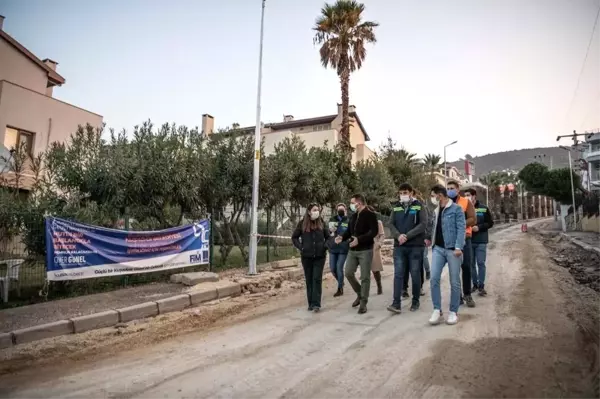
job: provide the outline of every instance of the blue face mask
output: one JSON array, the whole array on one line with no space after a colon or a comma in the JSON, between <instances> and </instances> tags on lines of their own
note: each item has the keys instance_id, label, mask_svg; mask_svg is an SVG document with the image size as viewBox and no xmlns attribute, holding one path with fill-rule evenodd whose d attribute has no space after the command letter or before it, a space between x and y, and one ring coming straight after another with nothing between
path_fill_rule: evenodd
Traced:
<instances>
[{"instance_id":1,"label":"blue face mask","mask_svg":"<svg viewBox=\"0 0 600 399\"><path fill-rule=\"evenodd\" d=\"M459 192L455 189L451 189L447 191L447 193L448 197L453 199L457 197L458 193Z\"/></svg>"}]
</instances>

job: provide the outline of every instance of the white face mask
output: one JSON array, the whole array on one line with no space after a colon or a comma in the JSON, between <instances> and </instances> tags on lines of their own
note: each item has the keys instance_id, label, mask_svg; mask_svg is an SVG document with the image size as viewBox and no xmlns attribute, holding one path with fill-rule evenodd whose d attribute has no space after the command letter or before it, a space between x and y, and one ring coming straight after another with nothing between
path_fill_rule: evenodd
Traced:
<instances>
[{"instance_id":1,"label":"white face mask","mask_svg":"<svg viewBox=\"0 0 600 399\"><path fill-rule=\"evenodd\" d=\"M318 211L311 211L310 215L311 219L311 220L315 220L319 218L320 212Z\"/></svg>"},{"instance_id":2,"label":"white face mask","mask_svg":"<svg viewBox=\"0 0 600 399\"><path fill-rule=\"evenodd\" d=\"M350 204L350 208L352 212L356 212L356 204L352 203Z\"/></svg>"},{"instance_id":3,"label":"white face mask","mask_svg":"<svg viewBox=\"0 0 600 399\"><path fill-rule=\"evenodd\" d=\"M438 197L430 197L430 200L433 205L437 206L439 203L439 202L437 198Z\"/></svg>"},{"instance_id":4,"label":"white face mask","mask_svg":"<svg viewBox=\"0 0 600 399\"><path fill-rule=\"evenodd\" d=\"M410 200L410 196L408 195L400 195L400 201L403 203L408 203Z\"/></svg>"}]
</instances>

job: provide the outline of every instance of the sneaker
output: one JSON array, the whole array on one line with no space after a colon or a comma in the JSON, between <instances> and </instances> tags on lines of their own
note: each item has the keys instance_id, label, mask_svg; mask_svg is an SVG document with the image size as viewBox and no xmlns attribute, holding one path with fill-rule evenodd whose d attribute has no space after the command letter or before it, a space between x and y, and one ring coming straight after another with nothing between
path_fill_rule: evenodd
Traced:
<instances>
[{"instance_id":1,"label":"sneaker","mask_svg":"<svg viewBox=\"0 0 600 399\"><path fill-rule=\"evenodd\" d=\"M332 296L336 297L343 296L343 288L338 288L338 289L334 295Z\"/></svg>"},{"instance_id":2,"label":"sneaker","mask_svg":"<svg viewBox=\"0 0 600 399\"><path fill-rule=\"evenodd\" d=\"M486 295L487 297L487 292L484 288L480 288L479 291L479 296L485 297Z\"/></svg>"},{"instance_id":3,"label":"sneaker","mask_svg":"<svg viewBox=\"0 0 600 399\"><path fill-rule=\"evenodd\" d=\"M467 295L465 298L465 301L468 307L473 308L476 306L476 305L471 295Z\"/></svg>"},{"instance_id":4,"label":"sneaker","mask_svg":"<svg viewBox=\"0 0 600 399\"><path fill-rule=\"evenodd\" d=\"M418 310L420 306L420 303L417 301L413 301L412 305L411 303L410 311L413 312Z\"/></svg>"},{"instance_id":5,"label":"sneaker","mask_svg":"<svg viewBox=\"0 0 600 399\"><path fill-rule=\"evenodd\" d=\"M313 311L316 313L320 312L321 308L317 306L315 306L314 308L313 306Z\"/></svg>"},{"instance_id":6,"label":"sneaker","mask_svg":"<svg viewBox=\"0 0 600 399\"><path fill-rule=\"evenodd\" d=\"M446 322L448 325L452 325L457 324L458 321L458 317L456 312L449 312L448 318L447 318Z\"/></svg>"},{"instance_id":7,"label":"sneaker","mask_svg":"<svg viewBox=\"0 0 600 399\"><path fill-rule=\"evenodd\" d=\"M357 297L355 301L352 303L352 307L354 308L360 305L360 297Z\"/></svg>"},{"instance_id":8,"label":"sneaker","mask_svg":"<svg viewBox=\"0 0 600 399\"><path fill-rule=\"evenodd\" d=\"M358 310L358 314L363 314L367 313L367 308L366 304L360 304L360 306Z\"/></svg>"},{"instance_id":9,"label":"sneaker","mask_svg":"<svg viewBox=\"0 0 600 399\"><path fill-rule=\"evenodd\" d=\"M429 320L429 324L434 325L436 325L440 323L440 320L442 316L442 312L438 309L434 309L434 310Z\"/></svg>"},{"instance_id":10,"label":"sneaker","mask_svg":"<svg viewBox=\"0 0 600 399\"><path fill-rule=\"evenodd\" d=\"M401 312L401 307L402 306L393 304L389 306L388 305L387 310L393 313L400 314Z\"/></svg>"},{"instance_id":11,"label":"sneaker","mask_svg":"<svg viewBox=\"0 0 600 399\"><path fill-rule=\"evenodd\" d=\"M409 293L405 290L404 292L403 290L402 297L404 298L408 298L410 297Z\"/></svg>"},{"instance_id":12,"label":"sneaker","mask_svg":"<svg viewBox=\"0 0 600 399\"><path fill-rule=\"evenodd\" d=\"M426 280L430 280L431 276L431 272L429 271L427 271L426 274Z\"/></svg>"}]
</instances>

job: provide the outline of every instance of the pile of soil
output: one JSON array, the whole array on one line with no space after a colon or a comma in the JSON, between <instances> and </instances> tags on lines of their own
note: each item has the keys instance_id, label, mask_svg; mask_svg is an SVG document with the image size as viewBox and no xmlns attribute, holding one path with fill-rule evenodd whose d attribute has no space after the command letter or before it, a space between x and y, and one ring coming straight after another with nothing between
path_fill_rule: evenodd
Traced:
<instances>
[{"instance_id":1,"label":"pile of soil","mask_svg":"<svg viewBox=\"0 0 600 399\"><path fill-rule=\"evenodd\" d=\"M577 282L590 288L597 292L600 292L600 255L593 251L586 250L572 243L570 240L559 233L553 232L544 232L536 231L543 244L547 247L552 259L556 264L569 270Z\"/></svg>"}]
</instances>

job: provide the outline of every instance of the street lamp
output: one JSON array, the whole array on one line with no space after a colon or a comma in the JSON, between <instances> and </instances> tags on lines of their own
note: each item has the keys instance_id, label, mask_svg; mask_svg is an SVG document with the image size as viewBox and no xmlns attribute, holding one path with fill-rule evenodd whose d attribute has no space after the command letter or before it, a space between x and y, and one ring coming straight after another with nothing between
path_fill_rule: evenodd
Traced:
<instances>
[{"instance_id":1,"label":"street lamp","mask_svg":"<svg viewBox=\"0 0 600 399\"><path fill-rule=\"evenodd\" d=\"M576 229L577 223L577 210L575 200L575 193L574 186L573 173L572 164L571 153L571 149L567 147L563 146L559 146L568 152L569 167L571 188L572 198L574 217L575 227Z\"/></svg>"},{"instance_id":2,"label":"street lamp","mask_svg":"<svg viewBox=\"0 0 600 399\"><path fill-rule=\"evenodd\" d=\"M259 54L258 67L257 97L256 112L255 141L253 172L252 206L251 219L251 230L249 246L249 268L248 275L257 275L257 265L258 233L257 229L258 223L259 182L260 161L261 133L261 100L262 78L263 45L264 29L265 0L262 1Z\"/></svg>"},{"instance_id":3,"label":"street lamp","mask_svg":"<svg viewBox=\"0 0 600 399\"><path fill-rule=\"evenodd\" d=\"M454 141L444 146L444 183L446 188L447 186L447 168L446 155L446 151L447 147L451 146L457 143L457 140Z\"/></svg>"}]
</instances>

